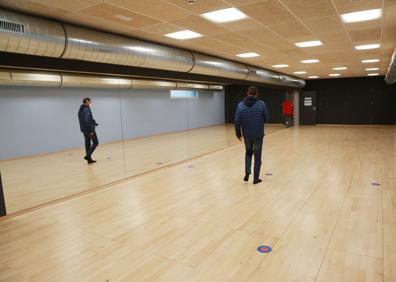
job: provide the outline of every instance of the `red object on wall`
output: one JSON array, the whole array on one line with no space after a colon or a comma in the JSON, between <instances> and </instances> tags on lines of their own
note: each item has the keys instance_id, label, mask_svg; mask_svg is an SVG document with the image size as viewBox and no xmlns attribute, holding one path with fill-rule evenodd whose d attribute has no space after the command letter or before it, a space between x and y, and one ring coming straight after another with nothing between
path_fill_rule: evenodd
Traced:
<instances>
[{"instance_id":1,"label":"red object on wall","mask_svg":"<svg viewBox=\"0 0 396 282\"><path fill-rule=\"evenodd\" d=\"M294 105L292 101L283 101L282 104L282 114L285 116L293 116L294 109Z\"/></svg>"}]
</instances>

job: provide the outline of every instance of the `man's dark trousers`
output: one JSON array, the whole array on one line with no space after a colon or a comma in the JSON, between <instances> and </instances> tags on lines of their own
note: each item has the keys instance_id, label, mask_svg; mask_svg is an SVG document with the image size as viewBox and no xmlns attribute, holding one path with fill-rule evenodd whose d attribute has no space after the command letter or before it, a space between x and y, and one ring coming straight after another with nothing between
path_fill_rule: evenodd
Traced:
<instances>
[{"instance_id":1,"label":"man's dark trousers","mask_svg":"<svg viewBox=\"0 0 396 282\"><path fill-rule=\"evenodd\" d=\"M251 173L251 169L252 157L254 154L254 180L258 180L259 178L260 171L261 165L262 146L263 144L263 137L259 138L246 138L245 136L244 141L246 150L245 161L245 171L246 175Z\"/></svg>"},{"instance_id":2,"label":"man's dark trousers","mask_svg":"<svg viewBox=\"0 0 396 282\"><path fill-rule=\"evenodd\" d=\"M92 135L88 134L89 133L84 133L85 143L86 156L90 159L92 155L97 146L98 146L99 142L95 131ZM91 143L92 140L92 145Z\"/></svg>"}]
</instances>

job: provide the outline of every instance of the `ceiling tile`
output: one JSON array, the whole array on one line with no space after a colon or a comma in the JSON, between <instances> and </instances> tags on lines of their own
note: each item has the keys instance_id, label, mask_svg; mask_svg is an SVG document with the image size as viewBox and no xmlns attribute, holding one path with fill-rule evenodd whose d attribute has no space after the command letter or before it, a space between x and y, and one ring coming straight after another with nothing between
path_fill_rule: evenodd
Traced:
<instances>
[{"instance_id":1,"label":"ceiling tile","mask_svg":"<svg viewBox=\"0 0 396 282\"><path fill-rule=\"evenodd\" d=\"M379 28L369 28L371 29L357 30L349 31L349 35L352 41L353 42L366 41L370 40L376 41L381 40L381 29Z\"/></svg>"},{"instance_id":2,"label":"ceiling tile","mask_svg":"<svg viewBox=\"0 0 396 282\"><path fill-rule=\"evenodd\" d=\"M226 0L224 1L232 5L233 6L237 7L247 5L253 4L261 2L263 2L263 0Z\"/></svg>"},{"instance_id":3,"label":"ceiling tile","mask_svg":"<svg viewBox=\"0 0 396 282\"><path fill-rule=\"evenodd\" d=\"M229 32L230 33L216 35L215 38L219 40L223 41L229 44L231 44L237 46L241 48L251 48L249 47L255 44L252 40L249 40L248 38L241 35L235 33Z\"/></svg>"},{"instance_id":4,"label":"ceiling tile","mask_svg":"<svg viewBox=\"0 0 396 282\"><path fill-rule=\"evenodd\" d=\"M248 37L265 45L274 48L292 48L295 46L289 42L285 39L274 32L268 28L264 27L265 28L257 28L245 30L241 32L244 36Z\"/></svg>"},{"instance_id":5,"label":"ceiling tile","mask_svg":"<svg viewBox=\"0 0 396 282\"><path fill-rule=\"evenodd\" d=\"M326 0L280 0L283 4L287 6L287 8L291 10L293 14L302 20L307 19L318 17L322 17L329 16L337 14L332 4L332 1Z\"/></svg>"},{"instance_id":6,"label":"ceiling tile","mask_svg":"<svg viewBox=\"0 0 396 282\"><path fill-rule=\"evenodd\" d=\"M195 0L195 4L189 4L189 2L185 0L166 0L167 2L172 3L189 11L198 14L227 8L231 7L233 6L224 1L220 0L209 0L211 1L205 0L207 1Z\"/></svg>"},{"instance_id":7,"label":"ceiling tile","mask_svg":"<svg viewBox=\"0 0 396 282\"><path fill-rule=\"evenodd\" d=\"M285 38L287 38L293 40L297 38L305 37L310 36L312 35L310 31L301 24L299 23L284 23L286 24L272 25L268 27L277 33Z\"/></svg>"},{"instance_id":8,"label":"ceiling tile","mask_svg":"<svg viewBox=\"0 0 396 282\"><path fill-rule=\"evenodd\" d=\"M263 24L262 24L256 20L251 18L246 18L248 19L245 19L238 21L226 23L219 25L231 31L237 31L249 29L254 28L259 28L263 27Z\"/></svg>"},{"instance_id":9,"label":"ceiling tile","mask_svg":"<svg viewBox=\"0 0 396 282\"><path fill-rule=\"evenodd\" d=\"M159 23L159 21L153 19L133 12L126 9L120 8L106 3L103 3L90 7L81 11L84 14L111 21L127 26L132 27L142 27L154 24ZM122 19L123 16L126 20Z\"/></svg>"},{"instance_id":10,"label":"ceiling tile","mask_svg":"<svg viewBox=\"0 0 396 282\"><path fill-rule=\"evenodd\" d=\"M155 19L168 22L184 18L189 15L189 12L184 9L177 6L161 0L147 0L141 1L119 0L106 0L106 2L117 5L118 6L132 11L140 14L148 16Z\"/></svg>"},{"instance_id":11,"label":"ceiling tile","mask_svg":"<svg viewBox=\"0 0 396 282\"><path fill-rule=\"evenodd\" d=\"M96 17L91 16L83 14L79 12L74 13L68 13L58 17L58 19L68 23L72 23L72 24L77 22L81 25L87 27L113 33L127 35L133 30L137 29L133 27L127 27L116 22L114 22L103 19L99 21Z\"/></svg>"},{"instance_id":12,"label":"ceiling tile","mask_svg":"<svg viewBox=\"0 0 396 282\"><path fill-rule=\"evenodd\" d=\"M342 23L339 17L337 16L328 16L330 17L316 18L305 20L303 18L303 22L309 29L309 30L315 34L330 33L339 32L343 30L344 28Z\"/></svg>"},{"instance_id":13,"label":"ceiling tile","mask_svg":"<svg viewBox=\"0 0 396 282\"><path fill-rule=\"evenodd\" d=\"M383 0L361 0L357 1L345 0L333 0L336 7L339 13L341 14L359 11L372 9L381 8L383 3Z\"/></svg>"},{"instance_id":14,"label":"ceiling tile","mask_svg":"<svg viewBox=\"0 0 396 282\"><path fill-rule=\"evenodd\" d=\"M245 6L238 8L249 16L254 18L262 23L266 25L279 24L283 23L296 22L297 20L292 14L287 11L287 9L276 0L270 0L263 3L259 3Z\"/></svg>"},{"instance_id":15,"label":"ceiling tile","mask_svg":"<svg viewBox=\"0 0 396 282\"><path fill-rule=\"evenodd\" d=\"M91 6L98 4L102 2L102 0L50 0L31 0L29 1L24 1L25 3L28 2L33 2L44 5L48 7L53 7L67 10L72 11L78 11L88 7Z\"/></svg>"},{"instance_id":16,"label":"ceiling tile","mask_svg":"<svg viewBox=\"0 0 396 282\"><path fill-rule=\"evenodd\" d=\"M184 29L189 29L202 34L207 35L212 35L224 33L226 33L229 31L218 25L207 20L199 16L193 15L192 15L182 19L170 22Z\"/></svg>"},{"instance_id":17,"label":"ceiling tile","mask_svg":"<svg viewBox=\"0 0 396 282\"><path fill-rule=\"evenodd\" d=\"M43 16L55 19L59 17L60 16L70 13L70 11L66 9L49 6L45 5L41 3L34 2L21 0L1 0L0 2L2 7L13 9L17 11L23 12L39 16Z\"/></svg>"},{"instance_id":18,"label":"ceiling tile","mask_svg":"<svg viewBox=\"0 0 396 282\"><path fill-rule=\"evenodd\" d=\"M167 23L159 23L157 24L152 25L145 27L143 27L142 30L148 32L162 36L163 36L166 34L175 32L183 30L184 29L173 24Z\"/></svg>"}]
</instances>

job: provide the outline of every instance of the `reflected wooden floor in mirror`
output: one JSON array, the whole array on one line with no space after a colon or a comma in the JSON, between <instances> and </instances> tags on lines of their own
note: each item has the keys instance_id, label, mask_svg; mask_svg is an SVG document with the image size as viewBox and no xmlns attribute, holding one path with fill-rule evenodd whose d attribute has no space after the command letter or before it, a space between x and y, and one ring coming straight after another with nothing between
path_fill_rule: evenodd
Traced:
<instances>
[{"instance_id":1,"label":"reflected wooden floor in mirror","mask_svg":"<svg viewBox=\"0 0 396 282\"><path fill-rule=\"evenodd\" d=\"M93 155L99 161L93 165L88 166L82 158L84 154L83 148L83 140L80 148L59 152L5 161L0 161L0 170L2 174L5 198L6 198L7 210L9 214L82 192L132 176L156 169L194 157L225 148L238 142L234 135L233 125L220 125L152 136L132 139L127 141L100 145ZM281 125L267 125L267 134L283 129Z\"/></svg>"},{"instance_id":2,"label":"reflected wooden floor in mirror","mask_svg":"<svg viewBox=\"0 0 396 282\"><path fill-rule=\"evenodd\" d=\"M0 281L230 281L387 281L396 281L396 126L317 126L282 130L266 137L264 144L262 176L264 183L257 185L242 182L244 150L241 144L174 166L163 168L95 192L20 215L0 220ZM258 245L272 246L272 252L265 254L257 252Z\"/></svg>"}]
</instances>

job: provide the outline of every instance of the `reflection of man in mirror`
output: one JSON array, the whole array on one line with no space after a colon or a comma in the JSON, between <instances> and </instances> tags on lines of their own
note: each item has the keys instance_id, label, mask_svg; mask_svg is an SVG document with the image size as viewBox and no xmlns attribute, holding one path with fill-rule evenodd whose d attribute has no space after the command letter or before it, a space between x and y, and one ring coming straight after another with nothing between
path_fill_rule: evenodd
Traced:
<instances>
[{"instance_id":1,"label":"reflection of man in mirror","mask_svg":"<svg viewBox=\"0 0 396 282\"><path fill-rule=\"evenodd\" d=\"M79 110L78 115L80 126L81 131L84 135L85 143L86 156L84 158L89 164L97 162L92 159L92 155L99 143L95 129L95 127L99 125L96 122L93 118L92 112L90 108L92 104L91 98L84 98Z\"/></svg>"}]
</instances>

